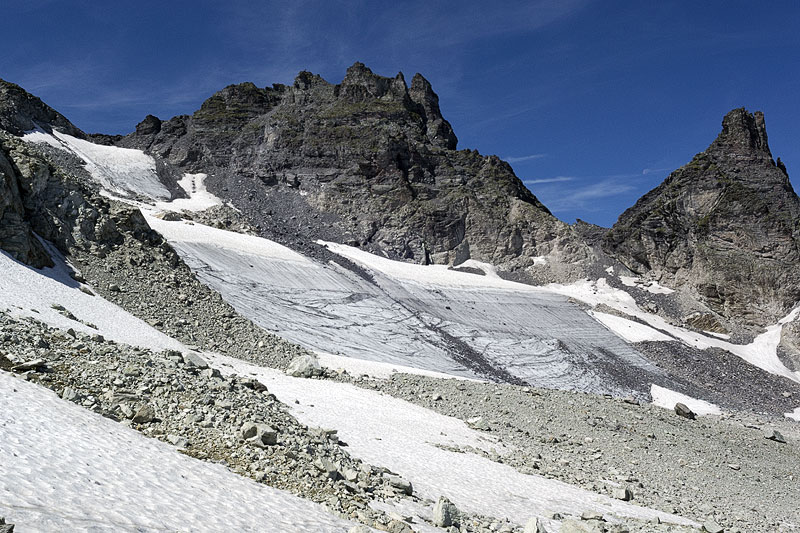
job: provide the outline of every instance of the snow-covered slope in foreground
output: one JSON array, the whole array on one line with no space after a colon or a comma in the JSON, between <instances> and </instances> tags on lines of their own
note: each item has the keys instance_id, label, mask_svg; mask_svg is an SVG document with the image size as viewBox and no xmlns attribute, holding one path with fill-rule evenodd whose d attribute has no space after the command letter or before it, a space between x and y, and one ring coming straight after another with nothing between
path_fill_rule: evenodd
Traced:
<instances>
[{"instance_id":1,"label":"snow-covered slope in foreground","mask_svg":"<svg viewBox=\"0 0 800 533\"><path fill-rule=\"evenodd\" d=\"M470 446L488 451L495 446L501 454L505 451L494 438L468 428L464 422L386 395L347 384L288 377L278 371L252 365L236 359L218 356L213 361L223 372L256 377L287 406L300 421L311 426L336 428L341 439L346 442L351 453L370 463L385 466L413 482L416 494L434 501L444 494L460 508L471 512L508 519L519 524L525 524L529 518L557 512L567 515L578 515L587 510L595 510L604 514L648 520L657 517L662 521L689 525L694 523L680 517L619 501L541 476L522 474L508 466L471 453L456 453L441 446ZM361 406L357 409L343 409L342 406Z\"/></svg>"},{"instance_id":2,"label":"snow-covered slope in foreground","mask_svg":"<svg viewBox=\"0 0 800 533\"><path fill-rule=\"evenodd\" d=\"M172 447L61 399L48 390L0 372L0 466L0 514L25 531L139 531L209 531L346 532L353 525L328 514L318 505L231 473L223 467L182 456Z\"/></svg>"}]
</instances>

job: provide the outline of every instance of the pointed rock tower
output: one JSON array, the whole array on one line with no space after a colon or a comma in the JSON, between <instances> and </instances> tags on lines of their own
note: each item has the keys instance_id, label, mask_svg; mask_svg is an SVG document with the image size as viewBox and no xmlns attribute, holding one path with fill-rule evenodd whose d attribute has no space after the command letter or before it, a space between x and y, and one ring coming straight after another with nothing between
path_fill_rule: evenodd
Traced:
<instances>
[{"instance_id":1,"label":"pointed rock tower","mask_svg":"<svg viewBox=\"0 0 800 533\"><path fill-rule=\"evenodd\" d=\"M752 114L741 108L732 110L724 117L721 133L707 150L695 156L691 162L675 171L659 186L646 194L632 207L623 213L604 239L604 248L636 273L648 273L675 286L682 286L723 316L741 319L748 323L762 325L772 322L786 314L800 299L800 200L790 184L785 167L780 161L775 162L769 149L763 114L758 112Z\"/></svg>"}]
</instances>

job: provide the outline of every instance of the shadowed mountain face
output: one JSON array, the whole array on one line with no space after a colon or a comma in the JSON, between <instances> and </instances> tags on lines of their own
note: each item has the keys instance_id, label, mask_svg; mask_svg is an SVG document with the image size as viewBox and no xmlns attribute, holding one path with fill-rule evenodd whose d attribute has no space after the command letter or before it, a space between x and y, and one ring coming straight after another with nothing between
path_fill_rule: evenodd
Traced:
<instances>
[{"instance_id":1,"label":"shadowed mountain face","mask_svg":"<svg viewBox=\"0 0 800 533\"><path fill-rule=\"evenodd\" d=\"M683 286L696 294L713 310L725 316L737 317L756 324L771 322L787 313L800 299L800 200L790 184L786 170L780 160L774 161L768 145L763 113L750 114L744 108L733 110L725 116L720 134L707 150L695 156L691 162L672 173L662 184L642 197L633 207L624 212L604 240L605 249L636 273L648 272L672 286Z\"/></svg>"},{"instance_id":2,"label":"shadowed mountain face","mask_svg":"<svg viewBox=\"0 0 800 533\"><path fill-rule=\"evenodd\" d=\"M437 262L461 261L472 258L520 269L530 265L533 257L557 251L572 259L586 252L568 225L556 220L514 174L510 166L494 156L483 156L472 150L456 150L457 139L449 123L441 116L437 97L428 81L417 73L408 87L401 73L393 78L379 76L359 62L349 68L342 84L335 85L307 72L300 72L292 86L277 85L263 89L249 83L230 86L209 98L192 116L179 116L165 122L148 116L128 138L112 140L119 145L143 149L181 171L208 173L208 189L234 203L265 235L299 249L319 238L339 241L413 261L424 260L423 243Z\"/></svg>"},{"instance_id":3,"label":"shadowed mountain face","mask_svg":"<svg viewBox=\"0 0 800 533\"><path fill-rule=\"evenodd\" d=\"M45 128L56 127L60 130L73 136L83 138L85 134L62 115L45 104L37 97L33 96L17 85L0 79L0 129L14 135L21 135L27 131L34 130L38 126Z\"/></svg>"}]
</instances>

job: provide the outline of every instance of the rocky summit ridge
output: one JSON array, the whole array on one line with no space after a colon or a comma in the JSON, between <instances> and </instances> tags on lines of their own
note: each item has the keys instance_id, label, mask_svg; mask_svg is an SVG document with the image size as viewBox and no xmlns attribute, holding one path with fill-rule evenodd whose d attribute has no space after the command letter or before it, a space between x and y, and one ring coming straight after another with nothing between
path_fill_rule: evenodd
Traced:
<instances>
[{"instance_id":1,"label":"rocky summit ridge","mask_svg":"<svg viewBox=\"0 0 800 533\"><path fill-rule=\"evenodd\" d=\"M702 312L706 329L730 329L738 324L764 326L786 315L800 298L799 262L800 201L791 186L785 166L770 153L763 113L736 109L725 116L718 139L620 216L612 230L562 223L523 185L506 162L470 149L457 150L457 136L440 111L438 96L423 75L415 74L409 87L402 72L393 77L378 76L362 63L352 65L339 85L303 70L290 85L277 84L261 88L250 82L229 86L209 97L195 113L162 120L150 114L127 136L86 135L62 115L16 85L0 81L0 125L6 133L0 164L3 169L0 244L19 259L41 267L49 261L31 230L41 226L41 202L34 199L48 189L34 183L32 167L9 156L15 136L36 128L53 129L98 143L140 149L155 158L160 178L176 198L184 195L176 180L185 173L207 173L206 187L238 210L240 217L259 234L313 256L329 258L316 240L341 242L398 259L456 265L470 258L495 264L504 275L529 282L566 281L593 274L598 264L616 263L632 272L681 290L681 315ZM35 165L41 182L46 163ZM82 165L73 163L70 168L80 173Z\"/></svg>"},{"instance_id":2,"label":"rocky summit ridge","mask_svg":"<svg viewBox=\"0 0 800 533\"><path fill-rule=\"evenodd\" d=\"M301 72L291 86L277 85L261 89L250 83L229 86L209 98L192 116L181 116L162 122L150 116L130 136L109 140L119 145L143 149L182 172L207 172L209 190L229 201L270 237L293 247L306 247L318 239L338 241L407 260L422 262L427 251L437 263L460 262L470 258L521 268L532 265L532 257L561 252L569 260L586 253L569 226L557 220L514 174L510 166L495 156L484 156L473 150L457 150L457 139L449 123L441 115L437 95L423 75L415 74L409 88L402 73L392 78L376 75L360 62L350 67L341 84L332 84L309 72Z\"/></svg>"},{"instance_id":3,"label":"rocky summit ridge","mask_svg":"<svg viewBox=\"0 0 800 533\"><path fill-rule=\"evenodd\" d=\"M637 274L647 274L672 287L681 287L698 298L716 313L758 324L773 322L787 314L800 299L800 202L792 187L785 167L779 159L774 161L769 147L763 113L738 108L728 113L722 122L722 131L706 150L696 155L689 163L670 174L662 184L646 194L632 207L624 212L604 239L604 249Z\"/></svg>"}]
</instances>

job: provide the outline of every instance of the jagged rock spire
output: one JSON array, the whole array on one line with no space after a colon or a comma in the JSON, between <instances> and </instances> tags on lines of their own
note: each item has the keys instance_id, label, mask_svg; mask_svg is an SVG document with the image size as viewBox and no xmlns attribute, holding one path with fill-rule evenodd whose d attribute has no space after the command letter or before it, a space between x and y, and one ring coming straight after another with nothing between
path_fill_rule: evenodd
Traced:
<instances>
[{"instance_id":1,"label":"jagged rock spire","mask_svg":"<svg viewBox=\"0 0 800 533\"><path fill-rule=\"evenodd\" d=\"M784 165L774 162L769 148L763 112L750 113L740 107L728 113L722 121L722 131L706 150L696 155L691 162L672 173L663 183L645 195L621 216L604 240L605 249L637 273L649 273L676 286L682 286L700 297L714 310L725 316L743 317L755 324L764 325L782 317L800 298L800 200L791 186Z\"/></svg>"},{"instance_id":2,"label":"jagged rock spire","mask_svg":"<svg viewBox=\"0 0 800 533\"><path fill-rule=\"evenodd\" d=\"M719 147L729 147L750 148L756 151L763 152L771 158L772 156L768 144L764 115L760 110L752 114L744 108L738 108L729 112L723 119L721 132L713 144Z\"/></svg>"}]
</instances>

